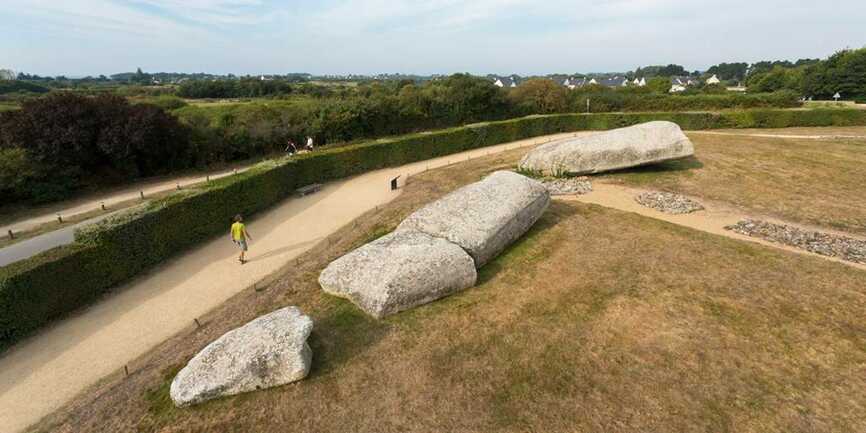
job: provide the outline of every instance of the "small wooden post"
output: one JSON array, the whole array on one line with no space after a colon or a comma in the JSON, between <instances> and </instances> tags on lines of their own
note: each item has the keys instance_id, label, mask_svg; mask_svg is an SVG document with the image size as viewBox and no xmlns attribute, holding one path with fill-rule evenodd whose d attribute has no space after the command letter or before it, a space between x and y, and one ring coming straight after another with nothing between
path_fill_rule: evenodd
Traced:
<instances>
[{"instance_id":1,"label":"small wooden post","mask_svg":"<svg viewBox=\"0 0 866 433\"><path fill-rule=\"evenodd\" d=\"M177 190L181 190L181 187L179 183L178 182L176 186Z\"/></svg>"},{"instance_id":2,"label":"small wooden post","mask_svg":"<svg viewBox=\"0 0 866 433\"><path fill-rule=\"evenodd\" d=\"M206 178L206 182L209 183L210 181L209 175L207 175Z\"/></svg>"},{"instance_id":3,"label":"small wooden post","mask_svg":"<svg viewBox=\"0 0 866 433\"><path fill-rule=\"evenodd\" d=\"M104 212L106 209L106 207L104 202L101 202L101 208Z\"/></svg>"},{"instance_id":4,"label":"small wooden post","mask_svg":"<svg viewBox=\"0 0 866 433\"><path fill-rule=\"evenodd\" d=\"M8 233L10 239L14 239L14 235L12 230L10 229L9 228Z\"/></svg>"},{"instance_id":5,"label":"small wooden post","mask_svg":"<svg viewBox=\"0 0 866 433\"><path fill-rule=\"evenodd\" d=\"M63 223L62 215L59 213L55 214L57 215L57 219L59 223Z\"/></svg>"},{"instance_id":6,"label":"small wooden post","mask_svg":"<svg viewBox=\"0 0 866 433\"><path fill-rule=\"evenodd\" d=\"M125 376L129 376L129 374L128 365L124 365L124 370Z\"/></svg>"},{"instance_id":7,"label":"small wooden post","mask_svg":"<svg viewBox=\"0 0 866 433\"><path fill-rule=\"evenodd\" d=\"M143 191L140 191L140 197L143 201L144 198L144 194Z\"/></svg>"},{"instance_id":8,"label":"small wooden post","mask_svg":"<svg viewBox=\"0 0 866 433\"><path fill-rule=\"evenodd\" d=\"M198 328L202 327L201 326L201 325L198 319L196 318L194 318L194 321Z\"/></svg>"}]
</instances>

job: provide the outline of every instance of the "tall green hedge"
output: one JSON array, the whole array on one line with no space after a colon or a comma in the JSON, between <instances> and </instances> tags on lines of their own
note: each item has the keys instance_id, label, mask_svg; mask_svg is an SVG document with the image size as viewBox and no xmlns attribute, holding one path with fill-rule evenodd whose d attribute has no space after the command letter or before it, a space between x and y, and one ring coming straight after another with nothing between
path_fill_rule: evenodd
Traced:
<instances>
[{"instance_id":1,"label":"tall green hedge","mask_svg":"<svg viewBox=\"0 0 866 433\"><path fill-rule=\"evenodd\" d=\"M247 215L263 210L285 198L300 186L333 180L385 167L395 166L486 146L559 132L609 129L655 120L670 120L689 130L716 128L763 128L805 126L843 126L866 125L866 110L825 109L821 110L758 110L716 113L618 113L535 116L378 140L262 163L243 173L215 181L206 186L177 194L134 209L76 233L76 242L0 268L0 350L45 323L90 302L105 291L150 267L204 240L226 232L233 215L240 213Z\"/></svg>"}]
</instances>

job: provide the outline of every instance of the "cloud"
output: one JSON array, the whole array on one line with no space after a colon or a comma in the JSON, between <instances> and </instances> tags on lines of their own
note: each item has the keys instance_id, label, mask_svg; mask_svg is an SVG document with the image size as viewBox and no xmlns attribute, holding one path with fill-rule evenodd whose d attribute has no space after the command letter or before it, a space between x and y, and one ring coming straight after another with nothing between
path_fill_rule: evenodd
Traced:
<instances>
[{"instance_id":1,"label":"cloud","mask_svg":"<svg viewBox=\"0 0 866 433\"><path fill-rule=\"evenodd\" d=\"M686 3L670 0L549 0L541 3L527 0L290 0L4 0L0 33L0 58L16 69L45 74L80 74L111 73L139 65L147 69L249 73L307 71L316 73L369 72L472 72L533 73L623 70L650 63L680 63L693 70L723 61L825 56L845 46L859 47L866 43L861 24L866 18L866 4L856 0L837 0L832 8L812 2L731 0L725 2L696 0Z\"/></svg>"}]
</instances>

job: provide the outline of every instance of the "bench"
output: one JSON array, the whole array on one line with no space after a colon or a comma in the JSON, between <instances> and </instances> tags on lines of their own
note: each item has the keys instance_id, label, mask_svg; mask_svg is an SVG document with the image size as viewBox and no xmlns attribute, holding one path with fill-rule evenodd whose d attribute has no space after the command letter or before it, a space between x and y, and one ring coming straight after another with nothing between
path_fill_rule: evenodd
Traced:
<instances>
[{"instance_id":1,"label":"bench","mask_svg":"<svg viewBox=\"0 0 866 433\"><path fill-rule=\"evenodd\" d=\"M296 192L299 196L304 196L317 192L322 189L322 184L311 184L297 189Z\"/></svg>"}]
</instances>

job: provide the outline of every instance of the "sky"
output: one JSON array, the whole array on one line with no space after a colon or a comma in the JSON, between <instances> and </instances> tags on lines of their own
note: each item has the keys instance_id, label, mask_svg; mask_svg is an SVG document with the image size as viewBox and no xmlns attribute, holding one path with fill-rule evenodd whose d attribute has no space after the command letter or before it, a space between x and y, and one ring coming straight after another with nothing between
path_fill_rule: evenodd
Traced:
<instances>
[{"instance_id":1,"label":"sky","mask_svg":"<svg viewBox=\"0 0 866 433\"><path fill-rule=\"evenodd\" d=\"M0 68L44 75L84 76L133 71L138 67L148 72L195 72L249 74L304 72L316 74L435 73L444 74L457 72L535 75L554 73L628 71L644 65L676 63L690 70L702 70L716 63L772 59L823 58L840 49L866 47L866 0L593 0L336 0L308 1L230 0L0 0Z\"/></svg>"}]
</instances>

